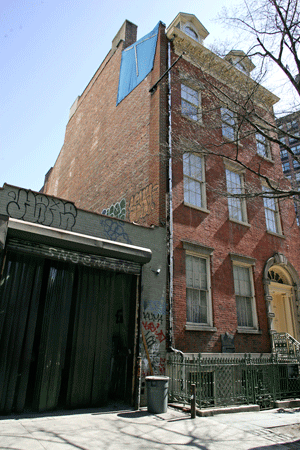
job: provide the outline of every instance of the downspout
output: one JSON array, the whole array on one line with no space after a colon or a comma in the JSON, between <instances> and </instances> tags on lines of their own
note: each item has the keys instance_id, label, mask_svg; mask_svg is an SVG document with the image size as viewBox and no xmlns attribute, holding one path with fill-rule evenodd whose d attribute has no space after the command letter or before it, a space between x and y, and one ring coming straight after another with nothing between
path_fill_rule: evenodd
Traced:
<instances>
[{"instance_id":1,"label":"downspout","mask_svg":"<svg viewBox=\"0 0 300 450\"><path fill-rule=\"evenodd\" d=\"M172 107L171 98L171 44L172 43L168 42L168 122L169 128L168 132L169 148L169 169L168 173L169 193L169 260L169 319L170 341L170 347L173 348L174 346L173 318L173 195L172 186L173 182L172 177L172 112L171 105Z\"/></svg>"}]
</instances>

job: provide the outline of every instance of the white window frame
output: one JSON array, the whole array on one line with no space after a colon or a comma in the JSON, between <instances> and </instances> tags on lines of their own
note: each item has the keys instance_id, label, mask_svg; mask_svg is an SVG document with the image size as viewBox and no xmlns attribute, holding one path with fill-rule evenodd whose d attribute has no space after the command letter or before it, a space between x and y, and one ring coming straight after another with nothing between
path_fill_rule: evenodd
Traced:
<instances>
[{"instance_id":1,"label":"white window frame","mask_svg":"<svg viewBox=\"0 0 300 450\"><path fill-rule=\"evenodd\" d=\"M222 136L231 141L235 141L237 138L237 117L235 113L229 109L225 107L221 107L221 112L222 132Z\"/></svg>"},{"instance_id":2,"label":"white window frame","mask_svg":"<svg viewBox=\"0 0 300 450\"><path fill-rule=\"evenodd\" d=\"M226 186L228 194L244 194L245 193L244 180L244 175L243 171L239 170L233 166L229 166L225 164ZM229 219L236 222L241 223L248 224L247 216L246 199L237 197L231 197L228 195L228 208ZM236 181L239 180L239 185L234 186L234 181Z\"/></svg>"},{"instance_id":3,"label":"white window frame","mask_svg":"<svg viewBox=\"0 0 300 450\"><path fill-rule=\"evenodd\" d=\"M185 152L183 155L183 178L184 200L184 204L195 208L207 211L206 206L206 194L205 171L205 161L202 155L195 154L191 152Z\"/></svg>"},{"instance_id":4,"label":"white window frame","mask_svg":"<svg viewBox=\"0 0 300 450\"><path fill-rule=\"evenodd\" d=\"M270 148L269 142L265 136L258 132L255 134L256 140L257 153L262 157L267 159L271 159Z\"/></svg>"},{"instance_id":5,"label":"white window frame","mask_svg":"<svg viewBox=\"0 0 300 450\"><path fill-rule=\"evenodd\" d=\"M202 121L201 104L201 94L199 90L193 87L186 83L181 82L181 115L193 121L198 122Z\"/></svg>"},{"instance_id":6,"label":"white window frame","mask_svg":"<svg viewBox=\"0 0 300 450\"><path fill-rule=\"evenodd\" d=\"M237 326L237 331L241 333L252 333L256 334L260 333L258 330L258 322L256 306L255 289L254 285L253 268L255 265L256 260L252 258L238 254L231 253L230 255L232 263L232 273L234 285L234 290L236 302L237 320L238 328ZM237 283L237 279L235 271L235 268L242 268L246 270L248 274L249 278L249 290L248 295L243 295L250 300L250 305L252 318L252 322L251 326L239 325L238 319L239 321L238 313L239 307L237 301L239 298L244 297L241 294L245 292L240 292Z\"/></svg>"},{"instance_id":7,"label":"white window frame","mask_svg":"<svg viewBox=\"0 0 300 450\"><path fill-rule=\"evenodd\" d=\"M183 247L185 251L186 285L186 330L197 331L217 331L213 326L212 306L211 287L211 256L213 252L213 248L201 246L187 242L183 242ZM199 292L199 300L200 298L200 292L205 292L206 300L206 321L201 322L190 320L188 309L189 307L188 289ZM193 262L193 269L197 268L197 260L201 260L205 267L206 282L201 290L201 274L192 272L192 277L189 276L187 268L188 264L188 259ZM187 281L192 278L192 282Z\"/></svg>"},{"instance_id":8,"label":"white window frame","mask_svg":"<svg viewBox=\"0 0 300 450\"><path fill-rule=\"evenodd\" d=\"M282 235L282 231L279 208L278 199L274 198L263 198L265 215L266 224L266 228L268 232L273 234ZM262 187L263 191L270 191L270 190L267 186L263 185Z\"/></svg>"},{"instance_id":9,"label":"white window frame","mask_svg":"<svg viewBox=\"0 0 300 450\"><path fill-rule=\"evenodd\" d=\"M252 265L235 260L233 260L233 272L234 288L236 304L237 320L238 327L237 328L239 332L256 331L258 330L258 323L257 316L255 295L253 275ZM246 286L245 278L243 287L243 279L236 275L242 271L247 274L248 280L248 286ZM251 315L251 319L247 318L247 312L244 314L239 314L239 311L244 308L247 304ZM239 324L239 320L241 320L241 315L243 320Z\"/></svg>"}]
</instances>

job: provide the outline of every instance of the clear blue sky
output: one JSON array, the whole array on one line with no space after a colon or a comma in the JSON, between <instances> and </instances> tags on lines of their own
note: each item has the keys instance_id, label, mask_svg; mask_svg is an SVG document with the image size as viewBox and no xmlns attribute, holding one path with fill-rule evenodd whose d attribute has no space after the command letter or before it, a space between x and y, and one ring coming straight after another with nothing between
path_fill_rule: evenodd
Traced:
<instances>
[{"instance_id":1,"label":"clear blue sky","mask_svg":"<svg viewBox=\"0 0 300 450\"><path fill-rule=\"evenodd\" d=\"M80 95L111 47L111 42L126 18L138 25L138 39L149 32L160 20L168 26L179 12L194 13L210 33L205 43L212 43L215 39L225 37L225 33L221 26L213 20L227 0L214 0L210 2L202 0L154 0L146 2L142 0L133 0L125 2L118 0L2 0L0 10L1 65L0 70L1 95L0 102L0 188L5 183L38 191L43 185L45 173L53 166L62 146L70 108L76 97Z\"/></svg>"}]
</instances>

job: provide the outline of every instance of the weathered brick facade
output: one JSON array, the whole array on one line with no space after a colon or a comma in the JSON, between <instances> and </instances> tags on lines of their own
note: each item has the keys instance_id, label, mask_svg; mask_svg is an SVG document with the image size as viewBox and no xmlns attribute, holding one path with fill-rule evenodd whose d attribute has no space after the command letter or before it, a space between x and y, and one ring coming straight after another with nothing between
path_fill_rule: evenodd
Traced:
<instances>
[{"instance_id":1,"label":"weathered brick facade","mask_svg":"<svg viewBox=\"0 0 300 450\"><path fill-rule=\"evenodd\" d=\"M275 280L269 280L265 270L267 263L275 254L279 254L277 266L293 274L294 297L291 301L296 339L300 337L297 313L300 265L299 248L299 230L296 223L293 202L288 199L279 201L280 233L267 232L263 197L246 198L244 209L247 219L240 221L229 219L225 172L228 157L234 160L237 154L237 143L224 140L222 135L221 114L222 101L212 92L211 86L242 98L241 90L237 91L237 82L242 86L246 79L227 63L204 50L202 43L196 44L181 32L179 19L166 31L164 25L160 24L153 70L129 95L116 106L121 54L127 43L123 41L109 53L79 99L67 126L64 145L44 188L44 192L75 202L77 207L97 212L103 212L145 225L170 226L169 199L172 198L173 225L174 271L170 276L174 294L170 301L172 312L170 319L170 343L183 352L221 352L221 335L227 332L234 337L235 352L271 352L270 330L274 313L270 304L269 286ZM207 326L187 326L186 272L186 259L187 249L193 254L204 252L209 261L211 308L211 323ZM255 134L250 132L250 126L245 121L240 128L243 138L238 144L238 158L244 165L281 183L281 187L289 188L283 176L278 145L271 145L269 158L264 158L256 151ZM184 202L184 180L182 154L188 151L201 155L205 164L205 207L198 208ZM251 267L253 282L254 314L258 318L255 326L245 327L238 326L235 286L233 275L233 261L244 267ZM181 98L181 83L187 80L201 92L201 120L193 120L182 113ZM272 121L272 106L277 99L262 87L253 103L259 114ZM253 193L261 190L261 179L251 171L242 168L246 192ZM172 63L183 54L153 92L148 91L167 70L168 46ZM183 20L189 19L195 30L204 33L195 16L181 15ZM169 192L168 170L169 150L172 151L172 169L171 192ZM168 91L171 95L171 107L168 111Z\"/></svg>"},{"instance_id":2,"label":"weathered brick facade","mask_svg":"<svg viewBox=\"0 0 300 450\"><path fill-rule=\"evenodd\" d=\"M45 191L73 201L80 207L100 213L114 205L121 204L121 208L126 209L126 219L132 222L159 224L159 219L164 220L165 214L164 194L165 186L165 174L164 161L160 156L160 146L165 145L166 123L166 101L165 86L160 86L154 95L149 94L149 89L166 69L166 49L164 28L161 24L153 71L116 107L116 103L122 50L126 47L125 42L121 41L116 50L109 53L82 94L77 101L76 109L70 118L66 131L64 144L46 185Z\"/></svg>"}]
</instances>

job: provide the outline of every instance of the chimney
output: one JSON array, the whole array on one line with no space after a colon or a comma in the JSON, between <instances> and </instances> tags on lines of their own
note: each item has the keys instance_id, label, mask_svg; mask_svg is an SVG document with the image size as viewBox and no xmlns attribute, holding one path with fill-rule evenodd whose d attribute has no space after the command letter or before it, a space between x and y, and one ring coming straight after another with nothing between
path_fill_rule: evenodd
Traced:
<instances>
[{"instance_id":1,"label":"chimney","mask_svg":"<svg viewBox=\"0 0 300 450\"><path fill-rule=\"evenodd\" d=\"M112 42L112 50L115 51L121 41L123 41L124 45L123 49L124 49L130 46L134 43L136 42L137 36L137 26L131 22L127 20L125 20L125 21L116 35Z\"/></svg>"}]
</instances>

